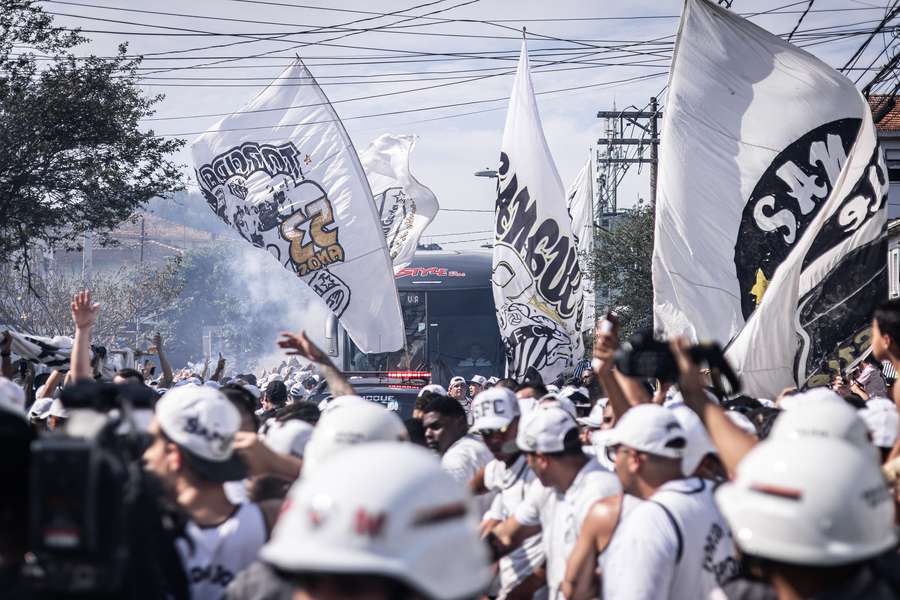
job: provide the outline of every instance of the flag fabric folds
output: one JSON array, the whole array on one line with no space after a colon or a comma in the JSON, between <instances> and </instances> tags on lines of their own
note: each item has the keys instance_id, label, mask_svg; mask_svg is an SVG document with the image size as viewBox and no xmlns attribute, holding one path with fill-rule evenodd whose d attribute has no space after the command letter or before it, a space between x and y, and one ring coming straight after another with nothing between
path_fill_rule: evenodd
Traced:
<instances>
[{"instance_id":1,"label":"flag fabric folds","mask_svg":"<svg viewBox=\"0 0 900 600\"><path fill-rule=\"evenodd\" d=\"M416 142L416 136L384 134L373 141L360 158L372 191L376 208L395 272L410 264L422 233L435 217L439 209L437 198L430 188L423 185L411 174L409 165L411 152Z\"/></svg>"},{"instance_id":2,"label":"flag fabric folds","mask_svg":"<svg viewBox=\"0 0 900 600\"><path fill-rule=\"evenodd\" d=\"M594 282L593 278L589 276L589 263L594 247L594 237L593 222L594 218L593 201L593 176L592 161L590 156L567 192L567 206L572 224L572 230L575 237L579 253L582 276L583 314L581 326L582 331L588 331L592 329L596 320L596 300Z\"/></svg>"},{"instance_id":3,"label":"flag fabric folds","mask_svg":"<svg viewBox=\"0 0 900 600\"><path fill-rule=\"evenodd\" d=\"M319 295L363 352L397 351L403 344L403 322L386 243L363 168L340 119L311 74L299 58L243 109L222 119L193 143L192 149L198 183L210 208L248 242L265 250Z\"/></svg>"},{"instance_id":4,"label":"flag fabric folds","mask_svg":"<svg viewBox=\"0 0 900 600\"><path fill-rule=\"evenodd\" d=\"M524 41L511 94L502 141L495 218L495 239L492 264L492 285L500 332L506 346L507 366L510 377L521 377L530 366L538 370L545 381L552 381L581 357L582 277L571 219L567 211L566 196L543 132L530 76L526 45Z\"/></svg>"},{"instance_id":5,"label":"flag fabric folds","mask_svg":"<svg viewBox=\"0 0 900 600\"><path fill-rule=\"evenodd\" d=\"M888 175L867 104L851 82L820 60L708 0L687 0L679 27L663 123L653 266L655 324L664 334L731 342L727 353L751 395L772 397L789 385L822 383L832 372L852 362L867 346L869 320L875 303L886 296L884 231Z\"/></svg>"}]
</instances>

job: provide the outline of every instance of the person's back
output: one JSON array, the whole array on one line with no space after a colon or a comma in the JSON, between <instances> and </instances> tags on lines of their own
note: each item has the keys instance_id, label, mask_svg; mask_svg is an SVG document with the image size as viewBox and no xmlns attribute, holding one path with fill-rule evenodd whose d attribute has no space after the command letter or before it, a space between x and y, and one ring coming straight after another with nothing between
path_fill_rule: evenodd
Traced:
<instances>
[{"instance_id":1,"label":"person's back","mask_svg":"<svg viewBox=\"0 0 900 600\"><path fill-rule=\"evenodd\" d=\"M648 500L637 504L620 524L612 538L604 565L603 584L605 598L705 598L737 575L738 563L730 531L715 504L712 483L699 478L672 480L664 484ZM651 576L634 572L631 566L652 564L657 567Z\"/></svg>"}]
</instances>

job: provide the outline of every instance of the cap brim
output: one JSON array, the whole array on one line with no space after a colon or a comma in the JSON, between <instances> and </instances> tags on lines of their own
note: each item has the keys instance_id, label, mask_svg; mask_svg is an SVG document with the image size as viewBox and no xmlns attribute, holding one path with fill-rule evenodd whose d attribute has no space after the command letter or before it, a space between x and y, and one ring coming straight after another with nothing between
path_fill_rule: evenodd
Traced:
<instances>
[{"instance_id":1,"label":"cap brim","mask_svg":"<svg viewBox=\"0 0 900 600\"><path fill-rule=\"evenodd\" d=\"M182 454L191 468L198 476L207 481L220 482L236 481L244 479L247 475L247 468L240 456L235 451L227 461L213 461L202 457L179 445Z\"/></svg>"},{"instance_id":2,"label":"cap brim","mask_svg":"<svg viewBox=\"0 0 900 600\"><path fill-rule=\"evenodd\" d=\"M577 422L582 425L593 428L598 428L602 426L602 422L596 420L589 417L582 417L577 419Z\"/></svg>"},{"instance_id":3,"label":"cap brim","mask_svg":"<svg viewBox=\"0 0 900 600\"><path fill-rule=\"evenodd\" d=\"M508 426L512 421L512 419L508 419L498 416L490 416L488 417L483 417L476 420L469 429L469 433L476 433L483 430L498 430Z\"/></svg>"}]
</instances>

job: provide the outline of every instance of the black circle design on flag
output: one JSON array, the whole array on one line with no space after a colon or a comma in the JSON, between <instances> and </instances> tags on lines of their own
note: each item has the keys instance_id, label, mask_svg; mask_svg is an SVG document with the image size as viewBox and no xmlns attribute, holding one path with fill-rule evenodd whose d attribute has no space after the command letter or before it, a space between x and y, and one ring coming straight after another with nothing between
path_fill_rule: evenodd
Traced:
<instances>
[{"instance_id":1,"label":"black circle design on flag","mask_svg":"<svg viewBox=\"0 0 900 600\"><path fill-rule=\"evenodd\" d=\"M785 260L832 190L861 127L861 118L847 118L826 123L808 132L779 152L757 182L744 208L735 246L734 262L741 295L742 316L747 319L757 307L777 267Z\"/></svg>"}]
</instances>

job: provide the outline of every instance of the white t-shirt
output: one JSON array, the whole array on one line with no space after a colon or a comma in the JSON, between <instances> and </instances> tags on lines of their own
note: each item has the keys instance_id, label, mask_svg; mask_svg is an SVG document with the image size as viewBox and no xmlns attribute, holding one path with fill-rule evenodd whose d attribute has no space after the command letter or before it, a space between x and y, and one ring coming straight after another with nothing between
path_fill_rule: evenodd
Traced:
<instances>
[{"instance_id":1,"label":"white t-shirt","mask_svg":"<svg viewBox=\"0 0 900 600\"><path fill-rule=\"evenodd\" d=\"M647 501L638 504L616 530L603 562L604 570L602 581L604 600L679 600L683 598L707 598L737 574L738 563L730 531L715 503L712 482L693 477L666 483Z\"/></svg>"},{"instance_id":2,"label":"white t-shirt","mask_svg":"<svg viewBox=\"0 0 900 600\"><path fill-rule=\"evenodd\" d=\"M596 460L590 458L579 472L565 493L541 486L532 486L514 513L516 520L523 525L530 526L541 525L545 553L549 598L555 600L560 597L559 588L564 579L567 560L573 549L585 517L590 507L599 499L621 493L621 487L617 477L601 467Z\"/></svg>"},{"instance_id":3,"label":"white t-shirt","mask_svg":"<svg viewBox=\"0 0 900 600\"><path fill-rule=\"evenodd\" d=\"M259 506L252 503L243 503L237 508L232 516L220 525L211 527L200 527L191 521L187 524L186 533L193 543L193 550L185 540L179 540L177 546L184 565L193 600L219 600L224 597L227 586L239 572L256 560L259 549L266 543L267 531L264 516Z\"/></svg>"},{"instance_id":4,"label":"white t-shirt","mask_svg":"<svg viewBox=\"0 0 900 600\"><path fill-rule=\"evenodd\" d=\"M538 482L534 473L529 467L525 455L521 454L509 467L501 460L493 460L485 467L484 484L487 489L496 493L490 509L485 515L485 519L505 520L513 515L516 509L522 502L532 482ZM500 600L506 598L508 594L544 562L544 552L541 534L528 538L515 550L501 559L498 564L500 588L496 597ZM533 596L535 600L546 598L546 590Z\"/></svg>"},{"instance_id":5,"label":"white t-shirt","mask_svg":"<svg viewBox=\"0 0 900 600\"><path fill-rule=\"evenodd\" d=\"M494 457L480 437L470 434L466 434L449 447L441 459L441 467L468 490L468 484L480 469L488 464ZM475 502L479 518L488 510L495 494L490 493L476 497Z\"/></svg>"}]
</instances>

